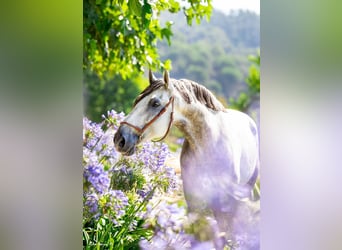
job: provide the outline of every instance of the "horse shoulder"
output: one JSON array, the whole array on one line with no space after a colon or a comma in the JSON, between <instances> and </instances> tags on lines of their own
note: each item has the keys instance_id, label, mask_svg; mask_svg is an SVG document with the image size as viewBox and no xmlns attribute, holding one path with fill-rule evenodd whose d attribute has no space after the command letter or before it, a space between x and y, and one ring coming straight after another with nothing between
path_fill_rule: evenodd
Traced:
<instances>
[{"instance_id":1,"label":"horse shoulder","mask_svg":"<svg viewBox=\"0 0 342 250\"><path fill-rule=\"evenodd\" d=\"M234 159L234 169L239 177L239 182L243 183L248 181L253 174L255 170L258 166L259 158L259 149L258 130L256 124L251 117L246 114L236 110L228 109L224 116L224 123L227 124L225 131L228 135L228 140L231 148L233 149L232 156Z\"/></svg>"}]
</instances>

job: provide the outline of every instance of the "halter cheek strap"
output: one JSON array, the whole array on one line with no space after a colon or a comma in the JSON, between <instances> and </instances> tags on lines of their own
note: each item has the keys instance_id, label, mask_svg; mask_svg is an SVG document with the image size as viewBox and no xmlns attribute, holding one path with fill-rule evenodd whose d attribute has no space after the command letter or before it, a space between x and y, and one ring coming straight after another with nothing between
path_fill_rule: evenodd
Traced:
<instances>
[{"instance_id":1,"label":"halter cheek strap","mask_svg":"<svg viewBox=\"0 0 342 250\"><path fill-rule=\"evenodd\" d=\"M167 104L160 110L158 114L154 117L141 128L139 127L124 121L119 124L122 125L124 124L129 126L133 128L139 133L139 137L141 137L141 136L150 125L158 119L161 115L165 113L169 105L172 104L172 109L170 115L170 119L167 130L163 137L157 140L153 140L153 142L158 142L163 140L168 134L173 121L174 100L174 99L173 95L169 100Z\"/></svg>"}]
</instances>

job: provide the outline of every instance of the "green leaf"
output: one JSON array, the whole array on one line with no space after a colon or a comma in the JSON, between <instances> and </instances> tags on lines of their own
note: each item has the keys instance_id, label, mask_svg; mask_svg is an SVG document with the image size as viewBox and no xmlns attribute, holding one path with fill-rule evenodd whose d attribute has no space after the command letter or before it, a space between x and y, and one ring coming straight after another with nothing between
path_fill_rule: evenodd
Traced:
<instances>
[{"instance_id":1,"label":"green leaf","mask_svg":"<svg viewBox=\"0 0 342 250\"><path fill-rule=\"evenodd\" d=\"M169 2L170 6L169 10L171 13L175 13L179 11L180 9L180 5L177 1L173 0L170 0Z\"/></svg>"},{"instance_id":2,"label":"green leaf","mask_svg":"<svg viewBox=\"0 0 342 250\"><path fill-rule=\"evenodd\" d=\"M139 1L140 0L129 0L128 3L128 5L131 11L137 16L141 16L142 12L142 7Z\"/></svg>"},{"instance_id":3,"label":"green leaf","mask_svg":"<svg viewBox=\"0 0 342 250\"><path fill-rule=\"evenodd\" d=\"M145 0L144 0L144 4L142 8L142 14L143 24L146 29L149 26L151 18L152 10L152 8L150 4Z\"/></svg>"},{"instance_id":4,"label":"green leaf","mask_svg":"<svg viewBox=\"0 0 342 250\"><path fill-rule=\"evenodd\" d=\"M171 45L171 37L173 34L170 27L166 27L168 28L163 28L161 31L162 38L166 37L165 38L167 39L168 45Z\"/></svg>"},{"instance_id":5,"label":"green leaf","mask_svg":"<svg viewBox=\"0 0 342 250\"><path fill-rule=\"evenodd\" d=\"M172 68L172 63L170 59L167 59L164 63L164 69L168 71L170 71Z\"/></svg>"}]
</instances>

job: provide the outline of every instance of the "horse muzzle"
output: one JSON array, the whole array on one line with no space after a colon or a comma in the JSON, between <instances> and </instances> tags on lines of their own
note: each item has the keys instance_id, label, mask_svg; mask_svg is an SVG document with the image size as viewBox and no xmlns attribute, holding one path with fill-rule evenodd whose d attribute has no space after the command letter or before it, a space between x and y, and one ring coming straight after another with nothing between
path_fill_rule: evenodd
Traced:
<instances>
[{"instance_id":1,"label":"horse muzzle","mask_svg":"<svg viewBox=\"0 0 342 250\"><path fill-rule=\"evenodd\" d=\"M115 133L114 138L114 143L116 150L125 155L129 156L133 154L134 154L139 137L136 133L135 133L128 127L124 125L119 127L118 131Z\"/></svg>"}]
</instances>

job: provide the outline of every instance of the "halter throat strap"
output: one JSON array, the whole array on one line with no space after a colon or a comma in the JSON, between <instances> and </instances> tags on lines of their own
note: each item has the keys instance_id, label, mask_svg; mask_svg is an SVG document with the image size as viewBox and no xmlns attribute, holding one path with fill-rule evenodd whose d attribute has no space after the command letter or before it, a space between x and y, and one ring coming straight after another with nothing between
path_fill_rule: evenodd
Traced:
<instances>
[{"instance_id":1,"label":"halter throat strap","mask_svg":"<svg viewBox=\"0 0 342 250\"><path fill-rule=\"evenodd\" d=\"M172 104L172 109L170 114L170 118L167 130L163 137L159 139L155 140L152 141L154 142L158 142L163 140L168 134L170 130L173 120L174 102L174 98L175 97L171 96L168 102L159 112L156 116L155 116L141 128L130 123L124 121L119 124L122 125L124 124L129 126L133 128L139 133L139 137L141 137L141 136L149 126L153 124L157 119L165 113L169 105Z\"/></svg>"}]
</instances>

